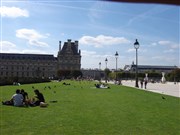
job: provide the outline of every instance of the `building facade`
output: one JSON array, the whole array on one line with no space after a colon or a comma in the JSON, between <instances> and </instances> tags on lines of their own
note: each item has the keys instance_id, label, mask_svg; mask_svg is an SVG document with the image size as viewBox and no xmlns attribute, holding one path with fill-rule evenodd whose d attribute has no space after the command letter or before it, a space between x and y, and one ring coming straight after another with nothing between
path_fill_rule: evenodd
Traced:
<instances>
[{"instance_id":1,"label":"building facade","mask_svg":"<svg viewBox=\"0 0 180 135\"><path fill-rule=\"evenodd\" d=\"M57 75L57 71L60 70L80 70L81 66L81 54L79 49L78 51L78 41L72 42L69 38L68 42L65 42L61 50L61 41L59 41L59 49L57 57L52 56L54 55L44 54L25 54L5 53L0 53L0 77L2 78L7 77L5 78L12 77L33 77L31 78L38 77L56 77Z\"/></svg>"},{"instance_id":2,"label":"building facade","mask_svg":"<svg viewBox=\"0 0 180 135\"><path fill-rule=\"evenodd\" d=\"M78 52L78 41L72 42L71 41L69 38L68 41L64 43L64 44L61 50L61 41L59 41L59 50L57 58L57 67L58 65L57 69L60 70L80 70L81 66L81 53L80 49Z\"/></svg>"},{"instance_id":3,"label":"building facade","mask_svg":"<svg viewBox=\"0 0 180 135\"><path fill-rule=\"evenodd\" d=\"M56 66L57 64L56 59L53 55L49 55L31 54L14 54L4 53L0 53L0 72L1 78L6 77L49 77L55 75Z\"/></svg>"},{"instance_id":4,"label":"building facade","mask_svg":"<svg viewBox=\"0 0 180 135\"><path fill-rule=\"evenodd\" d=\"M153 65L138 65L137 68L138 68L138 72L143 73L151 71L157 72L161 72L159 73L163 72L168 73L172 71L174 71L172 70L179 68L176 66L167 66ZM135 72L136 68L136 64L135 66L134 62L130 65L125 65L124 70L125 71Z\"/></svg>"}]
</instances>

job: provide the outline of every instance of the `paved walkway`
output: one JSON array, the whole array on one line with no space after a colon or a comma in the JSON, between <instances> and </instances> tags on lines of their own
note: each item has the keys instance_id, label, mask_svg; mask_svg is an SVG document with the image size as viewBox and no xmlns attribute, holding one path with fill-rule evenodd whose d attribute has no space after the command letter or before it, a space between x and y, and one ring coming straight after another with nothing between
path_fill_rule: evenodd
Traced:
<instances>
[{"instance_id":1,"label":"paved walkway","mask_svg":"<svg viewBox=\"0 0 180 135\"><path fill-rule=\"evenodd\" d=\"M145 89L150 91L159 93L172 96L179 97L180 97L180 84L175 84L172 82L168 82L164 84L160 83L148 83L147 85L147 89ZM135 87L135 81L124 81L123 79L122 84L123 85L133 87ZM141 90L145 90L144 88ZM140 83L139 86L140 88Z\"/></svg>"}]
</instances>

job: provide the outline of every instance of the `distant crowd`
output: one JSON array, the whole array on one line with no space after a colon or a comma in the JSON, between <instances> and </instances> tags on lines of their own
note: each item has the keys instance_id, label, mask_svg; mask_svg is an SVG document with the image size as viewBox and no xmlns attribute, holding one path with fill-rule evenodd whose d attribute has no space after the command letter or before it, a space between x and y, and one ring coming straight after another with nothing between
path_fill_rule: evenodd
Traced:
<instances>
[{"instance_id":1,"label":"distant crowd","mask_svg":"<svg viewBox=\"0 0 180 135\"><path fill-rule=\"evenodd\" d=\"M34 106L39 106L43 105L42 106L46 104L45 101L45 99L42 93L37 89L34 90L35 96L33 98L29 98L28 95L28 93L23 90L25 89L17 89L15 94L13 94L11 99L6 101L3 101L2 104L4 105L17 106L15 107L29 106L36 107Z\"/></svg>"}]
</instances>

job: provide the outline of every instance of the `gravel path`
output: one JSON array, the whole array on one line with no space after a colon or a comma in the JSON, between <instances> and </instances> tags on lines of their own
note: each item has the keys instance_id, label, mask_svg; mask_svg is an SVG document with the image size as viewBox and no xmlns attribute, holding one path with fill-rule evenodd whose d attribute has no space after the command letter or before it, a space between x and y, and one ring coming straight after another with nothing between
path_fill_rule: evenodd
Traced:
<instances>
[{"instance_id":1,"label":"gravel path","mask_svg":"<svg viewBox=\"0 0 180 135\"><path fill-rule=\"evenodd\" d=\"M175 84L172 82L168 82L164 84L160 83L148 83L147 85L147 89L143 89L145 88L143 86L142 90L147 90L154 92L160 93L162 94L169 95L177 97L180 97L180 86L179 84ZM135 87L135 81L124 81L123 79L122 84L126 86ZM139 85L139 89L141 89L140 86L140 82Z\"/></svg>"}]
</instances>

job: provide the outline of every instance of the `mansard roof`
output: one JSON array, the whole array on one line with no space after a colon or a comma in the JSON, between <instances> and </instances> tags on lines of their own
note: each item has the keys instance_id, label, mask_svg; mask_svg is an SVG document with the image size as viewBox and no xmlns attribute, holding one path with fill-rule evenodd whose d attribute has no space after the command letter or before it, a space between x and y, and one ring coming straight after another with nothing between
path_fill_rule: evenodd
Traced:
<instances>
[{"instance_id":1,"label":"mansard roof","mask_svg":"<svg viewBox=\"0 0 180 135\"><path fill-rule=\"evenodd\" d=\"M41 54L25 54L11 53L0 53L0 59L3 59L12 60L10 59L15 60L55 60L55 57L53 55Z\"/></svg>"},{"instance_id":2,"label":"mansard roof","mask_svg":"<svg viewBox=\"0 0 180 135\"><path fill-rule=\"evenodd\" d=\"M71 42L71 49L73 53L73 55L79 55L77 48L74 42ZM65 42L63 47L60 53L61 54L67 54L67 52L68 42Z\"/></svg>"}]
</instances>

